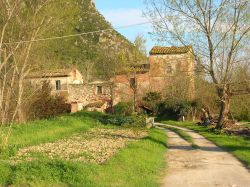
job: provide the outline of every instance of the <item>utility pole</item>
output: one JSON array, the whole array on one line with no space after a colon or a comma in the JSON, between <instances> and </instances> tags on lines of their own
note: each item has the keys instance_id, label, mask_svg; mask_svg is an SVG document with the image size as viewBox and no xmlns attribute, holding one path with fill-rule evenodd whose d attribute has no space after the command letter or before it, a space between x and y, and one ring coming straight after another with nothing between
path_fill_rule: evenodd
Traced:
<instances>
[{"instance_id":1,"label":"utility pole","mask_svg":"<svg viewBox=\"0 0 250 187\"><path fill-rule=\"evenodd\" d=\"M130 85L133 91L133 112L136 112L136 103L137 89L137 84L136 73L136 69L137 68L133 67L133 78L130 79Z\"/></svg>"}]
</instances>

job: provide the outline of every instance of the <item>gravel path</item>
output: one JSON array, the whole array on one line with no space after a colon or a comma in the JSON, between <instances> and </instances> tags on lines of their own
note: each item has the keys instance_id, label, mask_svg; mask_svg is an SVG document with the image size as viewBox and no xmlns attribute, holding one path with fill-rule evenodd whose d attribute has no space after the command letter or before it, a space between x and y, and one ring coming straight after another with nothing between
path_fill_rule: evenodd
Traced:
<instances>
[{"instance_id":1,"label":"gravel path","mask_svg":"<svg viewBox=\"0 0 250 187\"><path fill-rule=\"evenodd\" d=\"M180 128L193 137L194 141L200 148L198 149L193 149L188 142L184 140L175 133L171 131L167 130L168 140L168 145L169 149L167 153L167 160L168 168L166 172L166 176L162 182L162 186L171 187L250 187L250 173L235 157L218 147L214 144L206 139L202 136L188 129Z\"/></svg>"}]
</instances>

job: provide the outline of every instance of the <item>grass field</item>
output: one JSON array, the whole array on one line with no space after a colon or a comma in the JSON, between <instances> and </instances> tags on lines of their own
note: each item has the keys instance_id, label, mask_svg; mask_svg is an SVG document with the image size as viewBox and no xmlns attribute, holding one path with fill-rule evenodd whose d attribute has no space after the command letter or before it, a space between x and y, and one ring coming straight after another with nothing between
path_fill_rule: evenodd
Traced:
<instances>
[{"instance_id":1,"label":"grass field","mask_svg":"<svg viewBox=\"0 0 250 187\"><path fill-rule=\"evenodd\" d=\"M39 145L43 143L54 142L63 138L70 137L77 133L83 133L96 128L109 128L114 129L122 127L104 126L96 120L102 116L94 114L78 113L79 114L64 116L49 120L43 120L20 125L14 125L10 139L9 146L5 151L1 152L0 171L0 185L7 186L73 186L101 187L110 186L158 186L159 176L165 165L164 161L164 157L166 150L166 136L164 132L156 129L150 130L148 136L140 140L131 142L124 148L119 150L118 153L106 162L101 164L68 161L61 159L51 159L41 156L38 160L28 161L13 164L9 161L10 157L15 155L19 149L29 146Z\"/></svg>"},{"instance_id":2,"label":"grass field","mask_svg":"<svg viewBox=\"0 0 250 187\"><path fill-rule=\"evenodd\" d=\"M170 125L174 125L191 129L199 133L220 147L230 152L234 155L243 163L250 169L250 139L238 136L234 136L222 134L213 130L213 129L195 125L191 122L185 122L167 121L162 122Z\"/></svg>"}]
</instances>

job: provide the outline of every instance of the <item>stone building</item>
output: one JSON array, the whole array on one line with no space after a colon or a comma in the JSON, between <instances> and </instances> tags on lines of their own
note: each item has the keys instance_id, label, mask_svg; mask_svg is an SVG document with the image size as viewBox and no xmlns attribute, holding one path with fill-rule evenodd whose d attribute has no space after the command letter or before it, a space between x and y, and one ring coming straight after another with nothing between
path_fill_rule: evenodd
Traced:
<instances>
[{"instance_id":1,"label":"stone building","mask_svg":"<svg viewBox=\"0 0 250 187\"><path fill-rule=\"evenodd\" d=\"M157 46L152 48L150 52L149 60L148 64L143 64L137 65L142 67L138 71L131 73L117 74L112 80L115 86L114 89L114 103L117 103L121 101L128 101L133 99L134 90L131 85L134 81L137 87L136 91L137 99L140 100L146 93L151 91L156 92L160 92L163 96L168 97L174 97L174 95L177 95L187 99L191 99L194 98L194 59L193 50L191 46L178 47L161 47Z\"/></svg>"},{"instance_id":2,"label":"stone building","mask_svg":"<svg viewBox=\"0 0 250 187\"><path fill-rule=\"evenodd\" d=\"M52 95L58 95L62 96L66 99L67 103L71 103L71 111L74 112L80 111L84 108L91 110L95 110L103 112L110 107L111 99L111 82L99 81L92 82L88 83L84 83L82 74L76 69L64 69L62 70L56 70L30 73L28 79L33 86L40 88L44 81L48 81L52 89Z\"/></svg>"},{"instance_id":3,"label":"stone building","mask_svg":"<svg viewBox=\"0 0 250 187\"><path fill-rule=\"evenodd\" d=\"M76 69L50 71L46 72L37 72L30 74L29 79L33 85L42 85L41 81L49 81L52 88L52 94L59 94L64 96L69 104L70 102L72 107L72 112L76 112L85 108L91 111L94 110L104 112L112 106L120 102L128 101L132 101L135 94L137 102L148 92L152 91L155 92L159 92L166 98L176 97L180 98L191 99L194 97L194 61L193 50L191 46L179 47L156 47L158 46L152 48L147 64L137 64L132 66L135 71L119 73L108 81L101 80L88 83L83 83L83 77L80 72Z\"/></svg>"},{"instance_id":4,"label":"stone building","mask_svg":"<svg viewBox=\"0 0 250 187\"><path fill-rule=\"evenodd\" d=\"M149 72L150 82L150 86L151 90L160 92L164 94L170 95L170 96L176 93L180 96L180 94L185 94L182 96L188 99L193 99L194 97L194 58L192 46L176 47L159 47L157 46L152 48L149 59L150 67Z\"/></svg>"},{"instance_id":5,"label":"stone building","mask_svg":"<svg viewBox=\"0 0 250 187\"><path fill-rule=\"evenodd\" d=\"M110 80L114 83L113 91L113 96L114 100L113 103L116 104L119 102L124 101L129 101L133 100L133 96L136 94L137 97L143 97L150 89L149 68L149 64L140 64L136 66L138 67L132 67L136 70L134 72L126 73L122 73L115 76Z\"/></svg>"},{"instance_id":6,"label":"stone building","mask_svg":"<svg viewBox=\"0 0 250 187\"><path fill-rule=\"evenodd\" d=\"M44 81L48 81L50 84L52 90L52 94L60 94L67 95L68 91L68 87L73 84L82 84L83 82L83 78L80 72L76 69L60 69L58 70L52 70L36 72L33 72L29 74L28 79L32 85L36 86L37 87L41 87Z\"/></svg>"},{"instance_id":7,"label":"stone building","mask_svg":"<svg viewBox=\"0 0 250 187\"><path fill-rule=\"evenodd\" d=\"M82 110L84 108L90 111L94 111L104 112L110 108L111 106L112 98L111 94L112 90L112 83L108 81L93 81L95 82L86 83L77 85L73 84L69 86L68 93L69 93L68 102L70 102L72 106L72 110L70 111L74 112Z\"/></svg>"}]
</instances>

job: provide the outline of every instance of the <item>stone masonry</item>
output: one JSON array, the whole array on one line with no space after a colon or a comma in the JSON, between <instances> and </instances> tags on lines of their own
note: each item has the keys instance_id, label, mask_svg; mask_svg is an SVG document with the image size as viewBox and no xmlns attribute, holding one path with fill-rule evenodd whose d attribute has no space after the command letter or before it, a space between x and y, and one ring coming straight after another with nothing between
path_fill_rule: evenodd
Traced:
<instances>
[{"instance_id":1,"label":"stone masonry","mask_svg":"<svg viewBox=\"0 0 250 187\"><path fill-rule=\"evenodd\" d=\"M119 102L132 101L134 94L132 83L136 83L136 98L138 102L146 93L151 91L156 92L160 92L163 96L167 96L169 97L180 94L184 94L187 99L191 99L194 98L194 59L193 50L191 46L178 47L159 47L155 46L150 52L149 60L148 64L142 64L143 69L138 70L138 72L130 73L121 73L115 76L109 81L98 81L87 83L83 83L83 77L78 70L59 70L51 72L39 73L36 72L28 78L35 85L41 85L41 81L49 80L54 90L55 94L62 94L63 92L67 92L67 94L63 94L66 98L68 103L71 103L72 107L72 113L86 108L103 112L111 106L116 104Z\"/></svg>"},{"instance_id":2,"label":"stone masonry","mask_svg":"<svg viewBox=\"0 0 250 187\"><path fill-rule=\"evenodd\" d=\"M114 90L115 98L114 104L123 101L131 101L133 98L133 90L130 84L131 79L136 78L137 86L137 99L140 100L148 91L158 92L162 93L163 96L172 89L174 93L176 90L172 87L176 87L177 90L182 88L187 99L194 99L194 60L193 51L191 46L184 47L155 47L150 51L149 62L149 68L145 71L136 73L136 75L130 74L124 74L115 76L112 80L115 86Z\"/></svg>"},{"instance_id":3,"label":"stone masonry","mask_svg":"<svg viewBox=\"0 0 250 187\"><path fill-rule=\"evenodd\" d=\"M93 82L84 84L79 84L77 85L73 84L68 86L68 94L69 92L68 102L77 104L77 106L78 110L82 110L85 107L92 106L96 106L96 108L100 108L104 105L108 107L110 105L111 99L111 85L113 85L109 82L99 81L95 81L97 82Z\"/></svg>"}]
</instances>

